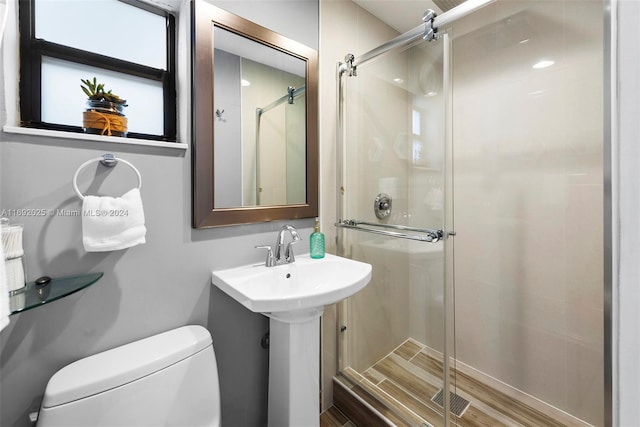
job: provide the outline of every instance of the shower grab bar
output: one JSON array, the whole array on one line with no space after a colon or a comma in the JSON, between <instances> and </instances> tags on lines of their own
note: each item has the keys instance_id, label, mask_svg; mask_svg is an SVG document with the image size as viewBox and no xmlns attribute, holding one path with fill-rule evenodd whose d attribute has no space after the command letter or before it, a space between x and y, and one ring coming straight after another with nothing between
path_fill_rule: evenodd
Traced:
<instances>
[{"instance_id":1,"label":"shower grab bar","mask_svg":"<svg viewBox=\"0 0 640 427\"><path fill-rule=\"evenodd\" d=\"M399 225L384 224L355 220L346 220L333 224L337 227L361 231L398 238L435 243L439 241L443 238L444 234L443 230L436 230ZM402 232L384 230L373 228L366 228L368 227L376 227L395 230L410 231L418 233L424 233L423 235L402 233Z\"/></svg>"}]
</instances>

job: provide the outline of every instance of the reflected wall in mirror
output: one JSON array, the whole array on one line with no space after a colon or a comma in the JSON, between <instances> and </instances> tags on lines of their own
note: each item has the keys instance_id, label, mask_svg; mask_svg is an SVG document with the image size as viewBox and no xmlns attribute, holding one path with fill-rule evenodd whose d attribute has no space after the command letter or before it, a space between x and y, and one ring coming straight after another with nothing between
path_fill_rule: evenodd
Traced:
<instances>
[{"instance_id":1,"label":"reflected wall in mirror","mask_svg":"<svg viewBox=\"0 0 640 427\"><path fill-rule=\"evenodd\" d=\"M283 219L314 217L318 214L317 77L317 51L307 47L245 19L227 12L201 0L192 2L193 49L192 53L193 91L193 228L199 228Z\"/></svg>"},{"instance_id":2,"label":"reflected wall in mirror","mask_svg":"<svg viewBox=\"0 0 640 427\"><path fill-rule=\"evenodd\" d=\"M305 151L305 61L289 54L255 42L215 25L214 30L214 107L217 114L214 129L214 208L301 204L306 202L304 159Z\"/></svg>"}]
</instances>

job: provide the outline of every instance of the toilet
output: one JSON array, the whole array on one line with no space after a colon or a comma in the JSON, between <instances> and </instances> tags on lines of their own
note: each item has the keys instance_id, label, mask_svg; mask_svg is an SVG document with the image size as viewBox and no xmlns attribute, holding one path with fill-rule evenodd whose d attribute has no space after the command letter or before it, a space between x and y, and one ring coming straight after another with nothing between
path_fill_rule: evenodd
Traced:
<instances>
[{"instance_id":1,"label":"toilet","mask_svg":"<svg viewBox=\"0 0 640 427\"><path fill-rule=\"evenodd\" d=\"M218 373L211 335L205 327L190 325L153 336L76 361L55 373L48 382L38 416L37 427L68 426L190 426L220 427L220 398Z\"/></svg>"}]
</instances>

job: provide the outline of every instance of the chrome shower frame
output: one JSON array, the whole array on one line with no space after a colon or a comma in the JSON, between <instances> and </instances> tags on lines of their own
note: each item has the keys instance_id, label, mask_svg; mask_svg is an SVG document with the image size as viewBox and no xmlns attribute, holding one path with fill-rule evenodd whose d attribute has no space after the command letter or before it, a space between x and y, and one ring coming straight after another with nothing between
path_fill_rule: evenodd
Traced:
<instances>
[{"instance_id":1,"label":"chrome shower frame","mask_svg":"<svg viewBox=\"0 0 640 427\"><path fill-rule=\"evenodd\" d=\"M618 129L619 122L618 109L618 47L617 32L618 0L603 0L604 16L604 49L603 60L604 64L603 147L603 231L604 254L603 267L603 276L604 372L604 426L609 427L620 424L619 383L618 349L619 325L618 285L619 271L619 235L620 231L619 216L619 167L618 160L619 152Z\"/></svg>"}]
</instances>

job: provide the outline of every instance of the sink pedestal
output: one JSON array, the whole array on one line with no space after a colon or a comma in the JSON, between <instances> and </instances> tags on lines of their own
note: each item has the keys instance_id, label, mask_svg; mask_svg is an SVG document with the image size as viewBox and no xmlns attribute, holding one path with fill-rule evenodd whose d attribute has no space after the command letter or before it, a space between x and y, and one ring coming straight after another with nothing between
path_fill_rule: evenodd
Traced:
<instances>
[{"instance_id":1,"label":"sink pedestal","mask_svg":"<svg viewBox=\"0 0 640 427\"><path fill-rule=\"evenodd\" d=\"M292 263L268 267L264 263L247 265L212 272L212 283L253 312L261 313L271 319L268 413L268 426L273 427L319 427L320 403L319 387L320 355L320 320L324 306L336 303L361 290L371 279L371 265L329 254L321 259L312 259L309 254L302 254Z\"/></svg>"},{"instance_id":2,"label":"sink pedestal","mask_svg":"<svg viewBox=\"0 0 640 427\"><path fill-rule=\"evenodd\" d=\"M270 319L268 422L269 427L318 427L320 414L319 383L320 357L320 318L323 312L323 308L314 308L309 310L266 314Z\"/></svg>"}]
</instances>

